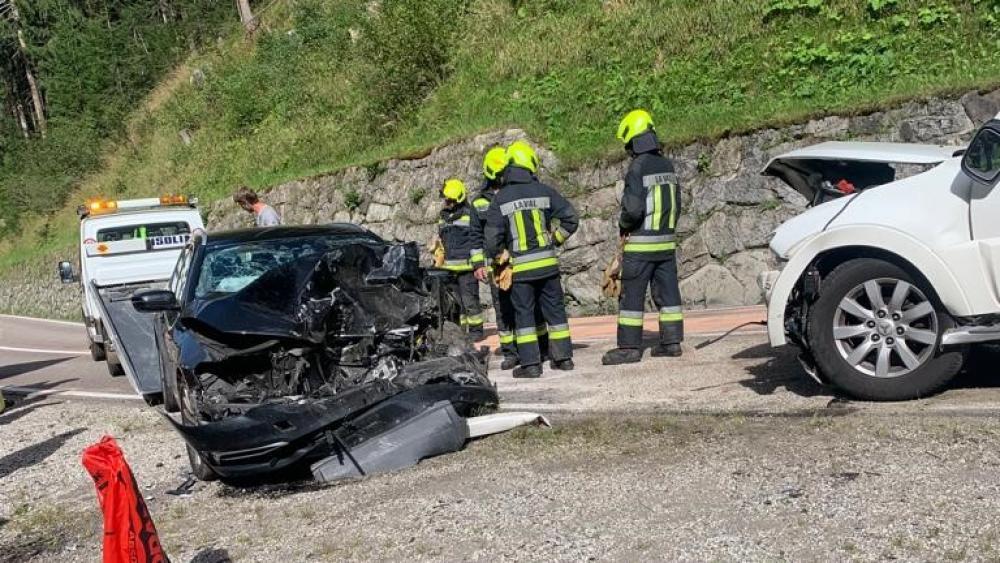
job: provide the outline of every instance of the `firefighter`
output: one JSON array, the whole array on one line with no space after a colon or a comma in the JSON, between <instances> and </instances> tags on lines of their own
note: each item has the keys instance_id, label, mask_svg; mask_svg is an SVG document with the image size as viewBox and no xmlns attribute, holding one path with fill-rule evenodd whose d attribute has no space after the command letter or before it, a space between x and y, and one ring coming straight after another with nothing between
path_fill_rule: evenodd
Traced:
<instances>
[{"instance_id":1,"label":"firefighter","mask_svg":"<svg viewBox=\"0 0 1000 563\"><path fill-rule=\"evenodd\" d=\"M643 110L634 110L626 115L619 125L617 137L623 143L632 160L627 171L619 224L622 247L621 284L617 333L617 347L606 353L601 360L605 366L639 362L642 356L643 312L647 287L651 286L653 300L659 311L659 342L652 352L653 357L674 357L682 355L680 343L683 339L683 316L677 275L675 229L681 202L678 180L671 161L663 156L650 114Z\"/></svg>"},{"instance_id":2,"label":"firefighter","mask_svg":"<svg viewBox=\"0 0 1000 563\"><path fill-rule=\"evenodd\" d=\"M503 290L498 287L498 282L489 283L496 319L497 328L502 357L500 368L504 370L514 369L519 364L515 342L514 329L514 311L509 289ZM502 147L497 146L490 149L484 156L483 165L484 184L478 196L472 201L480 228L484 229L490 205L502 184L502 173L507 164L506 150ZM488 282L485 268L476 270L476 276L479 281Z\"/></svg>"},{"instance_id":3,"label":"firefighter","mask_svg":"<svg viewBox=\"0 0 1000 563\"><path fill-rule=\"evenodd\" d=\"M487 252L494 260L504 249L511 255L512 271L511 297L515 313L515 342L520 362L512 376L519 378L538 378L542 373L538 326L543 321L547 324L548 350L551 368L559 370L573 370L572 350L556 251L578 228L578 216L572 205L553 188L542 183L536 178L539 162L533 149L526 143L519 141L507 147L508 164L503 174L503 185L488 210L484 236ZM536 305L540 308L541 319L536 319Z\"/></svg>"},{"instance_id":4,"label":"firefighter","mask_svg":"<svg viewBox=\"0 0 1000 563\"><path fill-rule=\"evenodd\" d=\"M444 203L438 223L438 238L436 242L443 248L443 262L439 266L455 274L462 312L460 321L462 326L467 329L472 340L479 341L484 339L482 310L479 300L478 281L473 271L483 268L485 260L482 248L482 237L472 208L469 204L464 183L457 179L448 179L442 186L440 193Z\"/></svg>"}]
</instances>

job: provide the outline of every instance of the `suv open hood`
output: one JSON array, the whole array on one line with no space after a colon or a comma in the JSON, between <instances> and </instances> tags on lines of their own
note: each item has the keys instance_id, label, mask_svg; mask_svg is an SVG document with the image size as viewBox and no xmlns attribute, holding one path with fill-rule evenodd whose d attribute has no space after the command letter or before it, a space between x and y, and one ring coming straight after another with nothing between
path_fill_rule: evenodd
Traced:
<instances>
[{"instance_id":1,"label":"suv open hood","mask_svg":"<svg viewBox=\"0 0 1000 563\"><path fill-rule=\"evenodd\" d=\"M788 152L773 158L762 171L762 175L777 177L815 204L826 201L818 196L823 181L835 184L841 180L847 180L859 191L895 181L895 170L890 164L934 165L960 155L965 147L898 143L864 142L826 142Z\"/></svg>"}]
</instances>

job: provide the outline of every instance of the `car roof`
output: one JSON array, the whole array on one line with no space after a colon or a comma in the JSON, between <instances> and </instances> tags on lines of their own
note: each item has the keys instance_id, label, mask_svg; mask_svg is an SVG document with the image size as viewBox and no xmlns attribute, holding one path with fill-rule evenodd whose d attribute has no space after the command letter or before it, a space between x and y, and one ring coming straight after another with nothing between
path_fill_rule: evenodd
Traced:
<instances>
[{"instance_id":1,"label":"car roof","mask_svg":"<svg viewBox=\"0 0 1000 563\"><path fill-rule=\"evenodd\" d=\"M869 162L920 164L936 164L957 156L956 152L961 150L965 147L954 146L877 142L848 142L830 141L794 150L772 158L762 172L766 174L773 163L777 161L798 160L841 160Z\"/></svg>"},{"instance_id":2,"label":"car roof","mask_svg":"<svg viewBox=\"0 0 1000 563\"><path fill-rule=\"evenodd\" d=\"M357 225L349 223L329 223L327 224L260 227L221 231L211 231L207 233L205 241L207 245L220 245L258 241L266 241L290 238L315 237L337 237L355 235L366 236L376 240L382 239L369 230Z\"/></svg>"}]
</instances>

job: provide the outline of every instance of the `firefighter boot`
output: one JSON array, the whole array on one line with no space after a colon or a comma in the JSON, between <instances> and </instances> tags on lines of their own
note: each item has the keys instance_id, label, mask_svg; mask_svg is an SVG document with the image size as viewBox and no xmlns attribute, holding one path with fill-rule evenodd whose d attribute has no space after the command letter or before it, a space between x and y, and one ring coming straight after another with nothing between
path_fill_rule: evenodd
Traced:
<instances>
[{"instance_id":1,"label":"firefighter boot","mask_svg":"<svg viewBox=\"0 0 1000 563\"><path fill-rule=\"evenodd\" d=\"M551 360L550 365L551 369L563 371L571 371L576 368L572 359L566 359L562 360Z\"/></svg>"},{"instance_id":2,"label":"firefighter boot","mask_svg":"<svg viewBox=\"0 0 1000 563\"><path fill-rule=\"evenodd\" d=\"M658 344L651 352L651 357L680 357L682 354L681 344L673 343L671 344Z\"/></svg>"},{"instance_id":3,"label":"firefighter boot","mask_svg":"<svg viewBox=\"0 0 1000 563\"><path fill-rule=\"evenodd\" d=\"M602 364L608 366L618 365L632 363L639 363L642 357L642 350L638 348L616 348L606 352L602 358Z\"/></svg>"},{"instance_id":4,"label":"firefighter boot","mask_svg":"<svg viewBox=\"0 0 1000 563\"><path fill-rule=\"evenodd\" d=\"M542 374L542 366L538 363L533 365L521 366L514 369L512 376L515 378L539 378Z\"/></svg>"},{"instance_id":5,"label":"firefighter boot","mask_svg":"<svg viewBox=\"0 0 1000 563\"><path fill-rule=\"evenodd\" d=\"M513 369L519 365L519 360L517 356L505 355L500 365L500 369L505 371Z\"/></svg>"}]
</instances>

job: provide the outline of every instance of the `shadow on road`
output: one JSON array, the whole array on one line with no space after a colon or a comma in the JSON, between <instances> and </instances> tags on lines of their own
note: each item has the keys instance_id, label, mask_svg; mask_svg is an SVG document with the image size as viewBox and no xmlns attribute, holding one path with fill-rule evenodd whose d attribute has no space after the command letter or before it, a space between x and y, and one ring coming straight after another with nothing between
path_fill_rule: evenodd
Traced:
<instances>
[{"instance_id":1,"label":"shadow on road","mask_svg":"<svg viewBox=\"0 0 1000 563\"><path fill-rule=\"evenodd\" d=\"M60 448L69 439L83 432L84 428L78 428L51 437L45 440L6 455L0 458L0 480L20 469L32 466L45 460Z\"/></svg>"},{"instance_id":2,"label":"shadow on road","mask_svg":"<svg viewBox=\"0 0 1000 563\"><path fill-rule=\"evenodd\" d=\"M61 403L34 403L24 406L16 403L13 407L6 410L0 415L0 425L4 425L11 424L17 420L36 410L56 405Z\"/></svg>"},{"instance_id":3,"label":"shadow on road","mask_svg":"<svg viewBox=\"0 0 1000 563\"><path fill-rule=\"evenodd\" d=\"M192 559L190 563L230 563L233 561L227 550L223 549L210 548L206 548L198 552Z\"/></svg>"},{"instance_id":4,"label":"shadow on road","mask_svg":"<svg viewBox=\"0 0 1000 563\"><path fill-rule=\"evenodd\" d=\"M34 361L8 365L0 366L0 379L12 377L29 373L43 369L47 367L68 361L75 358L72 356L59 358Z\"/></svg>"},{"instance_id":5,"label":"shadow on road","mask_svg":"<svg viewBox=\"0 0 1000 563\"><path fill-rule=\"evenodd\" d=\"M745 371L753 378L740 380L739 384L759 395L772 395L780 388L801 397L827 396L834 398L837 394L830 388L821 386L804 371L797 359L797 352L792 349L774 350L767 344L759 344L737 352L731 358L739 360L752 360L763 359L765 362L745 367Z\"/></svg>"},{"instance_id":6,"label":"shadow on road","mask_svg":"<svg viewBox=\"0 0 1000 563\"><path fill-rule=\"evenodd\" d=\"M984 389L1000 387L1000 379L996 375L996 366L1000 364L1000 346L994 345L978 345L970 349L962 369L958 376L944 389Z\"/></svg>"},{"instance_id":7,"label":"shadow on road","mask_svg":"<svg viewBox=\"0 0 1000 563\"><path fill-rule=\"evenodd\" d=\"M7 409L3 412L10 413L22 409L31 405L45 401L51 397L42 393L27 397L25 395L7 390L4 394L7 404ZM50 382L44 381L31 384L31 388L37 390L46 390L53 389L70 382L78 381L78 379L63 379ZM4 421L0 416L0 424Z\"/></svg>"}]
</instances>

